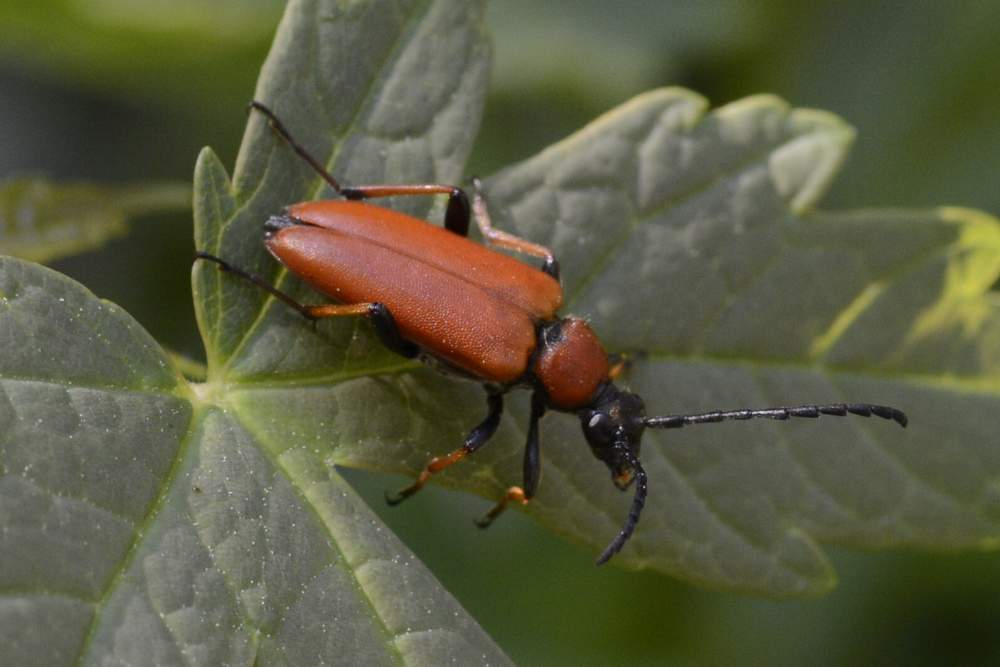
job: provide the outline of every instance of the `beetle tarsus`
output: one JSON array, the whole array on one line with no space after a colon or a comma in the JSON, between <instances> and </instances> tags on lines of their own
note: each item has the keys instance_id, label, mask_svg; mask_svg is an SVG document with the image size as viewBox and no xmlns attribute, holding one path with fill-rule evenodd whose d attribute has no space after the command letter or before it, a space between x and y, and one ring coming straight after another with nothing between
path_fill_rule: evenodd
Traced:
<instances>
[{"instance_id":1,"label":"beetle tarsus","mask_svg":"<svg viewBox=\"0 0 1000 667\"><path fill-rule=\"evenodd\" d=\"M493 522L507 507L511 501L526 505L531 499L525 490L520 487L515 486L509 488L502 499L488 512L483 516L474 520L475 525L482 529L488 528Z\"/></svg>"},{"instance_id":2,"label":"beetle tarsus","mask_svg":"<svg viewBox=\"0 0 1000 667\"><path fill-rule=\"evenodd\" d=\"M409 486L395 493L387 491L384 494L386 502L389 506L395 506L415 493L419 488L411 491Z\"/></svg>"}]
</instances>

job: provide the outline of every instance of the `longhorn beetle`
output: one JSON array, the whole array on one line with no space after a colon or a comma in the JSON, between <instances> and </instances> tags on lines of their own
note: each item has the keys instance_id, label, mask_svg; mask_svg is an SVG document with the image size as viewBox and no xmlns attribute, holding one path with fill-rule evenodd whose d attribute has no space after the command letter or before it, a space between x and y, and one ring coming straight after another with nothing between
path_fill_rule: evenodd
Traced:
<instances>
[{"instance_id":1,"label":"longhorn beetle","mask_svg":"<svg viewBox=\"0 0 1000 667\"><path fill-rule=\"evenodd\" d=\"M463 188L439 184L345 186L340 184L291 134L272 111L256 100L249 107L265 115L272 129L334 189L340 199L297 203L264 222L264 243L269 252L295 275L336 303L306 306L262 279L203 251L195 255L261 288L311 320L347 316L367 316L381 341L399 355L434 363L437 367L480 382L486 391L488 413L457 449L429 461L414 482L386 499L393 505L419 492L429 478L482 448L498 429L505 393L518 386L532 390L522 485L512 487L477 524L485 528L512 502L527 504L536 493L540 477L539 420L548 409L576 414L593 455L609 467L614 484L623 491L635 484L634 497L624 525L596 561L599 566L619 552L634 531L647 497L647 476L639 458L642 433L647 428L673 428L727 420L858 415L892 420L905 428L908 418L897 408L865 403L844 403L717 411L689 415L646 416L642 398L613 384L625 365L621 357L610 357L589 325L580 318L556 316L562 300L558 262L547 248L493 228L478 180L473 178L475 217L486 246L467 239L472 210ZM381 196L448 195L443 227L363 201ZM539 269L490 249L490 245L543 259Z\"/></svg>"}]
</instances>

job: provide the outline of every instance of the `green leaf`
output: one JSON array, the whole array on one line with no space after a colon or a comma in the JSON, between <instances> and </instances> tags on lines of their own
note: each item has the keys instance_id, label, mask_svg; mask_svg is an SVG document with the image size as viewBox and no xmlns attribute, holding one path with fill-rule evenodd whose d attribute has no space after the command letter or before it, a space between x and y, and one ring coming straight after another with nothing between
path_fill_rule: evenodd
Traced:
<instances>
[{"instance_id":1,"label":"green leaf","mask_svg":"<svg viewBox=\"0 0 1000 667\"><path fill-rule=\"evenodd\" d=\"M153 340L128 315L59 274L9 257L0 259L0 391L0 421L4 426L0 450L0 660L4 664L54 664L110 662L150 664L318 663L345 659L351 664L439 664L454 658L465 664L506 661L502 654L432 577L380 523L339 476L302 449L275 456L233 417L192 395Z\"/></svg>"},{"instance_id":2,"label":"green leaf","mask_svg":"<svg viewBox=\"0 0 1000 667\"><path fill-rule=\"evenodd\" d=\"M989 496L991 465L962 406L981 397L979 379L953 383L950 374L981 375L990 336L983 292L997 276L997 223L981 215L952 211L809 214L844 158L854 132L839 119L821 112L790 109L774 97L754 97L706 114L704 100L685 91L665 90L642 96L541 155L488 180L490 200L500 225L554 248L563 263L568 311L588 317L612 349L645 353L627 380L656 413L843 400L897 404L915 414L913 428L904 432L888 424L826 418L823 424L723 424L699 431L648 434L644 455L654 489L640 529L618 563L652 567L713 586L785 595L826 591L834 579L816 540L853 544L957 548L983 545L998 534L993 512L975 499ZM482 399L461 385L381 352L363 323L335 322L312 328L268 296L202 267L195 277L202 326L209 343L209 387L225 386L225 401L260 438L283 452L307 446L326 453L326 462L415 474L429 457L453 449L484 411ZM323 195L322 183L255 120L250 125L232 189L213 154L203 154L198 172L199 245L270 278L304 299L315 298L276 268L256 244L253 228L288 202ZM608 483L606 469L587 455L574 418L552 417L544 426L545 482L529 511L555 530L600 548L621 525L629 502ZM429 150L413 161L392 160L401 145L370 129L377 104L348 100L350 113L301 105L278 109L288 125L345 183L451 181ZM526 410L523 398L513 400L495 441L470 462L441 475L439 482L494 498L518 480ZM387 79L415 85L396 60L372 56ZM403 146L435 136L419 111ZM292 58L270 61L269 70L286 82L302 63ZM937 414L949 415L949 436L928 426ZM448 69L443 79L461 90L461 76ZM322 41L362 50L347 37ZM268 103L274 97L265 83L257 95ZM306 82L307 99L324 98Z\"/></svg>"},{"instance_id":3,"label":"green leaf","mask_svg":"<svg viewBox=\"0 0 1000 667\"><path fill-rule=\"evenodd\" d=\"M657 413L790 402L854 399L898 404L912 413L911 430L856 419L784 424L728 424L648 436L643 455L654 486L639 532L615 562L655 568L714 586L784 595L825 590L832 576L816 541L951 549L996 544L996 458L990 451L996 368L994 303L986 292L1000 271L1000 227L991 217L960 210L811 212L847 150L852 131L827 113L791 110L773 97L752 98L706 114L702 98L668 89L643 96L538 156L487 181L488 195L499 225L551 246L564 261L568 311L588 317L612 349L643 351L626 380ZM5 392L0 482L2 651L9 662L66 660L83 651L83 660L310 663L347 655L354 662L504 661L503 656L343 484L332 466L344 464L415 473L430 456L454 448L485 407L470 387L382 353L363 323L325 323L313 328L256 290L204 265L194 271L196 305L209 356L208 382L190 389L135 323L51 272L4 259L0 292L4 338L0 375ZM480 5L454 2L352 6L334 18L326 4L292 3L257 91L344 182L456 181L479 115L487 51L478 35ZM259 245L261 222L290 201L323 195L322 183L253 116L232 182L209 149L198 160L195 191L197 244L306 297L305 289L270 262ZM587 454L575 418L554 415L544 424L545 479L530 512L557 531L596 547L604 546L623 520L629 499L613 490L604 468ZM522 396L512 401L495 442L439 481L493 498L518 479L527 407ZM349 79L331 82L317 74L351 78L359 70L374 78L361 92ZM54 621L64 630L56 640L38 631ZM366 20L381 28L376 39L359 34ZM426 203L394 202L424 216Z\"/></svg>"},{"instance_id":4,"label":"green leaf","mask_svg":"<svg viewBox=\"0 0 1000 667\"><path fill-rule=\"evenodd\" d=\"M0 258L0 340L18 342L0 347L0 664L181 664L318 664L347 658L350 664L508 664L504 655L337 475L308 449L277 451L270 443L259 441L235 416L192 393L148 334L116 306L96 299L78 284L49 270L10 258Z\"/></svg>"},{"instance_id":5,"label":"green leaf","mask_svg":"<svg viewBox=\"0 0 1000 667\"><path fill-rule=\"evenodd\" d=\"M568 311L587 317L612 350L641 350L647 354L626 380L656 414L827 401L867 401L897 405L912 414L906 432L887 423L825 418L822 423L722 424L679 432L649 433L642 453L652 486L645 516L622 561L661 570L718 587L782 594L824 591L834 580L816 541L863 546L909 545L940 550L995 545L1000 519L996 483L1000 460L992 451L998 365L996 302L988 291L1000 272L1000 225L985 214L959 210L810 213L851 141L852 131L834 116L794 109L771 97L752 97L704 115L705 101L685 91L665 90L643 95L560 144L488 181L498 224L553 247L563 260ZM534 511L545 523L597 547L609 540L627 507L596 462L582 461L576 425L565 418L545 427L548 478Z\"/></svg>"},{"instance_id":6,"label":"green leaf","mask_svg":"<svg viewBox=\"0 0 1000 667\"><path fill-rule=\"evenodd\" d=\"M817 541L866 546L910 545L941 550L994 544L998 531L992 481L1000 464L985 446L995 425L983 417L992 366L992 304L984 294L1000 270L1000 227L988 216L966 211L865 211L837 214L809 212L840 164L854 133L829 113L793 109L771 96L750 98L706 114L704 100L683 90L665 90L643 95L534 159L488 179L487 191L499 225L552 247L563 262L567 311L589 318L611 349L644 353L624 382L646 398L651 414L806 402L867 401L898 405L912 413L912 427L905 431L881 420L823 418L822 423L734 423L648 435L643 457L651 477L651 497L636 536L615 562L659 570L715 587L782 595L823 592L834 579ZM229 385L228 403L266 440L286 449L330 446L328 462L415 474L429 457L452 449L484 412L483 400L464 385L427 371L382 365L379 356L369 369L256 378ZM615 491L603 466L588 455L575 418L555 415L543 423L544 481L528 511L555 530L599 549L611 539L624 519L630 498ZM471 460L439 476L438 482L495 498L519 478L527 410L522 396L513 400L494 441ZM314 333L291 317L271 327L299 349L303 335L342 344L321 329Z\"/></svg>"},{"instance_id":7,"label":"green leaf","mask_svg":"<svg viewBox=\"0 0 1000 667\"><path fill-rule=\"evenodd\" d=\"M120 664L510 664L500 650L370 511L314 447L286 449L265 439L231 407L223 386L187 384L153 340L128 316L57 273L10 258L0 258L0 424L0 664ZM281 85L275 63L290 63L290 51L325 40L337 6L330 3L292 2L260 85ZM449 35L477 31L481 8L438 2L408 8L406 21L387 40L386 53L406 54L410 42L446 28ZM202 210L233 213L236 199L227 193L228 180L209 158L201 160L195 200ZM486 51L477 39L476 56L464 66L484 72ZM386 18L389 6L366 8L368 19ZM449 142L448 131L435 135L437 149ZM468 146L445 146L442 160ZM482 78L470 95L481 104ZM379 92L364 95L369 105L378 102ZM300 74L317 66L303 61Z\"/></svg>"},{"instance_id":8,"label":"green leaf","mask_svg":"<svg viewBox=\"0 0 1000 667\"><path fill-rule=\"evenodd\" d=\"M309 150L346 184L457 181L478 127L486 84L489 49L481 29L481 2L383 2L349 3L293 2L262 72L254 98L268 104ZM210 377L256 378L336 376L401 365L387 351L373 359L370 341L355 341L356 323L320 324L321 337L259 291L223 277L211 266L196 266L194 281L196 310L207 349ZM222 255L231 262L288 288L261 243L263 221L290 203L330 195L330 188L275 136L260 114L252 114L238 157L232 185L215 155L207 148L198 159L195 178L196 245L199 249ZM394 205L419 216L428 213L427 198L411 197ZM291 290L303 298L312 298L304 289Z\"/></svg>"},{"instance_id":9,"label":"green leaf","mask_svg":"<svg viewBox=\"0 0 1000 667\"><path fill-rule=\"evenodd\" d=\"M109 240L125 233L129 219L160 211L181 210L190 207L190 187L180 184L148 184L120 187L102 186L86 183L54 183L40 178L17 178L0 182L0 254L7 254L38 262L46 262L97 248Z\"/></svg>"}]
</instances>

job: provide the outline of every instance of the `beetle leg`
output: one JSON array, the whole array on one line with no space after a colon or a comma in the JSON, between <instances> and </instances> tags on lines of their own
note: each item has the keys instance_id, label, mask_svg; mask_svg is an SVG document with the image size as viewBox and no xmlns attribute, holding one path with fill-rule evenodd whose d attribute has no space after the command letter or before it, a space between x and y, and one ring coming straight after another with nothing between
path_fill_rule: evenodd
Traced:
<instances>
[{"instance_id":1,"label":"beetle leg","mask_svg":"<svg viewBox=\"0 0 1000 667\"><path fill-rule=\"evenodd\" d=\"M474 189L473 208L478 226L487 244L493 245L544 259L541 270L559 281L560 271L559 264L549 248L526 240L511 234L493 228L485 199L483 196L481 180L474 176L472 180Z\"/></svg>"},{"instance_id":2,"label":"beetle leg","mask_svg":"<svg viewBox=\"0 0 1000 667\"><path fill-rule=\"evenodd\" d=\"M206 252L198 251L195 255L195 260L201 259L211 261L219 265L221 271L232 273L262 289L292 308L296 310L305 317L311 319L316 319L310 312L311 307L300 303L291 296L275 287L261 278Z\"/></svg>"},{"instance_id":3,"label":"beetle leg","mask_svg":"<svg viewBox=\"0 0 1000 667\"><path fill-rule=\"evenodd\" d=\"M399 331L394 318L388 308L381 303L305 305L261 278L230 264L218 257L205 252L197 252L195 258L207 260L217 263L222 271L230 272L248 281L266 291L310 320L347 316L365 316L369 317L381 342L392 351L407 358L414 358L419 352L419 348L413 343L405 339Z\"/></svg>"},{"instance_id":4,"label":"beetle leg","mask_svg":"<svg viewBox=\"0 0 1000 667\"><path fill-rule=\"evenodd\" d=\"M370 305L370 309L368 313L377 334L381 342L392 351L408 359L415 358L419 353L419 347L402 336L388 307L381 303L377 302Z\"/></svg>"},{"instance_id":5,"label":"beetle leg","mask_svg":"<svg viewBox=\"0 0 1000 667\"><path fill-rule=\"evenodd\" d=\"M488 527L507 507L509 503L513 501L525 505L534 497L540 480L541 466L540 455L539 422L546 409L544 395L537 391L532 396L532 402L531 413L523 463L523 487L513 486L508 489L502 499L485 515L476 521L476 525L482 528Z\"/></svg>"},{"instance_id":6,"label":"beetle leg","mask_svg":"<svg viewBox=\"0 0 1000 667\"><path fill-rule=\"evenodd\" d=\"M406 358L415 358L419 353L419 346L405 339L399 331L394 318L387 306L379 302L355 304L329 304L305 307L305 316L311 319L318 319L343 316L365 316L369 317L382 344L394 352Z\"/></svg>"},{"instance_id":7,"label":"beetle leg","mask_svg":"<svg viewBox=\"0 0 1000 667\"><path fill-rule=\"evenodd\" d=\"M502 412L503 404L502 394L489 391L487 397L489 412L485 419L470 432L462 446L446 455L432 458L427 464L413 483L394 494L386 493L386 499L389 505L396 505L417 492L423 487L433 474L437 473L460 461L480 448L493 436L498 427Z\"/></svg>"},{"instance_id":8,"label":"beetle leg","mask_svg":"<svg viewBox=\"0 0 1000 667\"><path fill-rule=\"evenodd\" d=\"M621 353L612 353L608 355L609 369L608 378L613 381L617 379L621 374L630 364L630 359L625 355Z\"/></svg>"},{"instance_id":9,"label":"beetle leg","mask_svg":"<svg viewBox=\"0 0 1000 667\"><path fill-rule=\"evenodd\" d=\"M463 237L467 236L471 214L468 197L463 189L454 186L441 184L414 184L412 185L364 185L343 187L339 192L346 198L350 200L358 200L394 196L427 195L448 194L449 200L445 215L445 229Z\"/></svg>"},{"instance_id":10,"label":"beetle leg","mask_svg":"<svg viewBox=\"0 0 1000 667\"><path fill-rule=\"evenodd\" d=\"M630 370L636 361L644 360L648 355L647 351L641 350L626 352L616 352L608 354L609 372L609 379L616 380L621 374Z\"/></svg>"}]
</instances>

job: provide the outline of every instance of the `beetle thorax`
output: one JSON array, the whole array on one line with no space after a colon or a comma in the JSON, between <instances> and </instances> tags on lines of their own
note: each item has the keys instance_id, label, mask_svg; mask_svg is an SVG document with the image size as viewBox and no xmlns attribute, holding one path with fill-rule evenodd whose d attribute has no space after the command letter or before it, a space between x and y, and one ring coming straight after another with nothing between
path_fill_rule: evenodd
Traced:
<instances>
[{"instance_id":1,"label":"beetle thorax","mask_svg":"<svg viewBox=\"0 0 1000 667\"><path fill-rule=\"evenodd\" d=\"M564 410L574 410L589 404L601 385L608 380L609 366L606 352L596 335L584 320L567 318L543 326L539 333L538 350L532 370L535 376L544 388L553 407Z\"/></svg>"}]
</instances>

